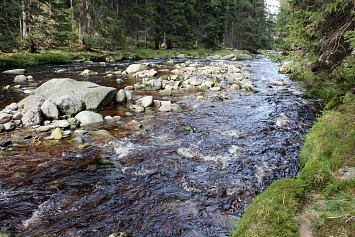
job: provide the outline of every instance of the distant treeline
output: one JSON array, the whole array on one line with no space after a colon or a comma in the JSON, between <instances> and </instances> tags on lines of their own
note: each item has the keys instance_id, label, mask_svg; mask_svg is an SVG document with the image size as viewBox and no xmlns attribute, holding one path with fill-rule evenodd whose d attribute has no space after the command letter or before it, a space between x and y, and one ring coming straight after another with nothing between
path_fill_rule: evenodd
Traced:
<instances>
[{"instance_id":1,"label":"distant treeline","mask_svg":"<svg viewBox=\"0 0 355 237\"><path fill-rule=\"evenodd\" d=\"M93 47L110 50L116 50L127 46L141 48L158 48L163 47L196 48L201 47L208 48L231 47L241 49L253 50L271 47L272 43L271 31L272 21L265 8L264 0L112 0L0 0L0 51L7 52L24 49L33 52L56 47L82 46L89 50Z\"/></svg>"}]
</instances>

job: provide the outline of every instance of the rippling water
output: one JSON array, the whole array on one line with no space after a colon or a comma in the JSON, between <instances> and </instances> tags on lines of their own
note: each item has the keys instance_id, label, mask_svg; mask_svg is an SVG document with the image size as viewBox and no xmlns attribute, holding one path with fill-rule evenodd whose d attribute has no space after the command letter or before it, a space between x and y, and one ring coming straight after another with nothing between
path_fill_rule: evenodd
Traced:
<instances>
[{"instance_id":1,"label":"rippling water","mask_svg":"<svg viewBox=\"0 0 355 237\"><path fill-rule=\"evenodd\" d=\"M119 115L123 116L123 125L133 119L142 123L144 128L137 130L108 123L100 127L115 135L115 140L102 140L87 136L86 141L94 145L82 150L76 150L66 142L44 146L36 137L16 132L11 136L14 146L5 149L12 155L0 157L0 230L20 236L106 236L112 233L124 231L137 236L226 236L251 200L275 180L287 177L295 177L299 171L298 152L302 144L303 135L309 130L315 118L316 102L302 98L304 91L286 77L277 73L277 66L265 58L250 61L251 67L243 69L250 71L257 93L226 89L219 92L205 92L206 100L196 100L195 90L182 90L173 98L165 97L154 92L149 93L160 99L171 99L184 109L177 113L162 113L153 111L130 118L122 115L128 105L119 105L100 112L104 115ZM25 92L29 91L50 78L57 77L79 78L79 72L87 68L81 64L59 66L34 67L29 70L36 80L34 84L15 91L1 91L1 107L26 96ZM103 75L118 66L124 69L127 65L111 65L105 66L94 65L89 68L100 73L89 79L101 85L116 86L115 79L106 79ZM196 132L182 132L179 128L187 124L195 128ZM11 83L7 76L2 76L1 87ZM212 99L217 95L225 100L216 102ZM65 69L59 75L53 72L59 69ZM137 96L148 92L133 92ZM126 83L134 83L133 78Z\"/></svg>"}]
</instances>

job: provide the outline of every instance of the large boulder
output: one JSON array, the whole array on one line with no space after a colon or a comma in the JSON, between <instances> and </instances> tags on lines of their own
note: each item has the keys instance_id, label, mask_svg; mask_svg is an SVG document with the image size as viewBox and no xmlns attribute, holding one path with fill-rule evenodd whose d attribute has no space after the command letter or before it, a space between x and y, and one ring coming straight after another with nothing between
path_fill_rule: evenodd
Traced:
<instances>
[{"instance_id":1,"label":"large boulder","mask_svg":"<svg viewBox=\"0 0 355 237\"><path fill-rule=\"evenodd\" d=\"M22 110L23 113L25 113L29 110L35 108L39 108L44 103L45 99L43 96L39 95L30 95L22 100L18 103L18 107Z\"/></svg>"},{"instance_id":2,"label":"large boulder","mask_svg":"<svg viewBox=\"0 0 355 237\"><path fill-rule=\"evenodd\" d=\"M100 123L104 122L104 119L102 115L91 111L83 111L79 113L74 117L82 124L85 125L95 123Z\"/></svg>"},{"instance_id":3,"label":"large boulder","mask_svg":"<svg viewBox=\"0 0 355 237\"><path fill-rule=\"evenodd\" d=\"M35 95L45 97L43 98L48 99L56 103L62 96L71 96L76 98L84 102L86 106L86 110L97 110L111 104L116 95L117 91L115 88L102 86L91 82L83 81L77 81L72 79L66 78L56 78L58 79L53 79L45 83L35 90Z\"/></svg>"}]
</instances>

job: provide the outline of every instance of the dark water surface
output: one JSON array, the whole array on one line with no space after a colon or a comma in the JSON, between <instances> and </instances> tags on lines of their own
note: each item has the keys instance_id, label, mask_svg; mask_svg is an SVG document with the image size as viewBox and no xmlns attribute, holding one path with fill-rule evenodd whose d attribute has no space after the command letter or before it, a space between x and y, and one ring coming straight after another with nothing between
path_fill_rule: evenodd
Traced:
<instances>
[{"instance_id":1,"label":"dark water surface","mask_svg":"<svg viewBox=\"0 0 355 237\"><path fill-rule=\"evenodd\" d=\"M86 138L93 146L78 151L64 141L60 144L47 146L37 142L36 138L14 132L11 136L15 144L6 150L13 155L0 157L0 230L16 233L16 236L106 236L112 233L125 231L137 236L226 236L251 200L275 180L287 177L295 177L299 172L298 152L302 145L302 137L310 128L315 118L315 102L301 98L304 91L286 77L277 73L278 66L263 58L251 61L251 68L244 68L250 72L258 93L225 89L220 92L205 92L206 100L196 100L195 91L183 90L172 98L162 96L154 92L150 93L159 99L171 99L184 109L179 113L161 113L153 111L132 118L124 117L126 105L119 105L100 112L104 115L119 115L123 116L123 125L133 119L143 123L143 129L135 130L107 123L99 128L111 132L117 139L113 141L97 140L93 137ZM34 67L29 70L36 80L34 85L24 87L19 90L1 90L1 108L26 96L25 92L29 92L45 81L55 77L68 77L85 80L78 74L88 67L82 64L59 66ZM102 85L117 87L115 79L104 78L103 74L114 71L114 67L125 68L128 64L103 66L93 65L88 68L100 73L88 79ZM179 129L185 123L197 128L195 133L184 133ZM1 87L12 83L8 76L1 75ZM212 101L216 94L225 100L218 102ZM53 73L59 69L65 69L62 73ZM147 92L133 92L136 96ZM121 86L134 83L133 79Z\"/></svg>"}]
</instances>

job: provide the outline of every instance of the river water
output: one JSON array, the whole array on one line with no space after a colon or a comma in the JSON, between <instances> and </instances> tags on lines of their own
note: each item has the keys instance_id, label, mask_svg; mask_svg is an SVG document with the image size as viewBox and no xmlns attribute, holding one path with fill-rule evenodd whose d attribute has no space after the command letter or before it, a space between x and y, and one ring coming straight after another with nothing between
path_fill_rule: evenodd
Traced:
<instances>
[{"instance_id":1,"label":"river water","mask_svg":"<svg viewBox=\"0 0 355 237\"><path fill-rule=\"evenodd\" d=\"M251 78L259 93L225 89L219 92L206 91L204 100L196 100L196 90L182 90L170 99L182 107L182 112L162 113L153 111L133 117L125 117L124 113L129 105L118 105L99 112L105 115L122 116L123 121L121 125L107 123L96 129L104 129L112 133L117 139L108 141L87 137L86 141L93 146L80 150L72 149L72 145L64 141L58 144L46 145L37 142L36 137L18 131L2 135L2 139L11 138L13 145L2 149L11 155L0 157L0 230L20 236L107 236L112 233L125 231L136 236L227 236L253 198L260 193L275 180L287 177L295 177L299 171L299 151L302 145L303 136L308 132L315 118L317 102L303 98L304 90L285 76L277 73L278 67L267 59L261 58L248 62L252 66L242 69L250 72ZM90 77L90 81L103 85L120 88L135 83L135 79L127 79L125 84L118 87L114 79L104 78L104 74L114 71L116 67L124 69L128 64L101 66L97 64L90 66L78 64L31 67L29 71L36 81L19 89L1 90L1 108L24 97L42 83L54 77L67 77L84 80L78 73L87 68L97 71L98 75ZM142 123L143 128L137 130L123 126L134 119ZM2 75L1 87L12 83L12 78ZM159 99L168 99L154 91L148 93ZM194 132L181 130L186 126L194 128ZM136 97L149 92L133 92ZM213 100L218 95L223 101Z\"/></svg>"}]
</instances>

